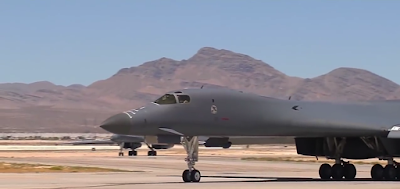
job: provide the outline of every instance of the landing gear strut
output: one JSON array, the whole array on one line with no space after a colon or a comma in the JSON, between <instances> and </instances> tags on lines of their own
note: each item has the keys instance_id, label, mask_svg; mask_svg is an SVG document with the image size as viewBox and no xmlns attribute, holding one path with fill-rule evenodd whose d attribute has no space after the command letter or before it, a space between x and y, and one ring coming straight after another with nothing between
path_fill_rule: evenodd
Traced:
<instances>
[{"instance_id":1,"label":"landing gear strut","mask_svg":"<svg viewBox=\"0 0 400 189\"><path fill-rule=\"evenodd\" d=\"M120 150L118 155L120 156L124 156L123 147L124 144L122 144L124 143L120 144Z\"/></svg>"},{"instance_id":2,"label":"landing gear strut","mask_svg":"<svg viewBox=\"0 0 400 189\"><path fill-rule=\"evenodd\" d=\"M199 161L198 160L198 156L199 144L197 135L192 137L182 137L182 141L181 142L187 154L187 156L185 159L186 162L188 167L182 174L182 178L184 182L199 182L201 178L201 174L200 171L199 171L194 168L195 162Z\"/></svg>"},{"instance_id":3,"label":"landing gear strut","mask_svg":"<svg viewBox=\"0 0 400 189\"><path fill-rule=\"evenodd\" d=\"M148 156L157 156L157 151L155 151L153 147L152 147L148 144L146 142L147 147L151 150L149 151L148 152Z\"/></svg>"},{"instance_id":4,"label":"landing gear strut","mask_svg":"<svg viewBox=\"0 0 400 189\"><path fill-rule=\"evenodd\" d=\"M345 179L347 180L351 180L355 179L357 171L354 165L344 161L341 159L341 155L343 152L344 147L346 143L346 138L342 138L339 142L337 138L327 138L326 140L329 150L333 155L335 160L335 164L332 166L328 164L323 164L320 166L319 173L321 179L326 180L330 179L337 180Z\"/></svg>"}]
</instances>

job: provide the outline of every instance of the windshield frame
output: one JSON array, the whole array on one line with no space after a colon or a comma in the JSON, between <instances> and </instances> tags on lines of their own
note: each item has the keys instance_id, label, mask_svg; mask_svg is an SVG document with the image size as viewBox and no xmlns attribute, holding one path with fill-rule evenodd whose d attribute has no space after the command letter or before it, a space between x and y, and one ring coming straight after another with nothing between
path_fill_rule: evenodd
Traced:
<instances>
[{"instance_id":1,"label":"windshield frame","mask_svg":"<svg viewBox=\"0 0 400 189\"><path fill-rule=\"evenodd\" d=\"M178 100L176 95L172 93L167 93L163 95L154 101L152 102L159 105L175 104L178 104ZM173 99L169 97L173 96L174 97L174 101L172 104L172 100L171 102L168 102L166 101L170 100L171 100ZM167 99L163 100L161 99L165 97L170 99ZM166 102L167 102L168 103L164 103Z\"/></svg>"},{"instance_id":2,"label":"windshield frame","mask_svg":"<svg viewBox=\"0 0 400 189\"><path fill-rule=\"evenodd\" d=\"M165 94L156 99L156 100L152 102L159 105L165 105L170 104L168 105L177 104L186 104L190 103L192 99L191 99L190 95L182 93L165 93ZM186 101L180 102L180 100L179 96L187 96L188 98L188 100ZM172 101L168 102L168 100L172 100L171 96L175 97L174 98L174 102L172 104ZM171 98L163 100L161 99L167 96L168 96L167 98Z\"/></svg>"}]
</instances>

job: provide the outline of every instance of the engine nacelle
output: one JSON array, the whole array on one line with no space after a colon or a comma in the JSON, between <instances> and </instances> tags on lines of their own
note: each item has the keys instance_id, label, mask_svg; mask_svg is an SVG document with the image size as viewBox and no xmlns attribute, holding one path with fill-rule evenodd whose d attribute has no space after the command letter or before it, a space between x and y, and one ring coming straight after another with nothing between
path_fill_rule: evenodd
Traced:
<instances>
[{"instance_id":1,"label":"engine nacelle","mask_svg":"<svg viewBox=\"0 0 400 189\"><path fill-rule=\"evenodd\" d=\"M209 140L208 138L204 144L204 146L209 147L221 147L226 149L231 147L232 143L232 142L229 141L229 138L209 138Z\"/></svg>"},{"instance_id":2,"label":"engine nacelle","mask_svg":"<svg viewBox=\"0 0 400 189\"><path fill-rule=\"evenodd\" d=\"M181 136L173 135L157 135L155 136L144 136L144 140L146 143L153 144L180 144L181 140Z\"/></svg>"},{"instance_id":3,"label":"engine nacelle","mask_svg":"<svg viewBox=\"0 0 400 189\"><path fill-rule=\"evenodd\" d=\"M142 136L126 135L121 135L116 134L112 135L110 139L112 139L110 140L118 143L122 142L137 143L143 142L144 140Z\"/></svg>"},{"instance_id":4,"label":"engine nacelle","mask_svg":"<svg viewBox=\"0 0 400 189\"><path fill-rule=\"evenodd\" d=\"M204 145L204 146L209 147L221 147L225 149L226 149L230 148L232 144L231 142L221 143L207 143L207 141Z\"/></svg>"},{"instance_id":5,"label":"engine nacelle","mask_svg":"<svg viewBox=\"0 0 400 189\"><path fill-rule=\"evenodd\" d=\"M132 149L133 150L141 147L142 145L143 144L139 143L126 142L125 144L124 142L123 148L128 149Z\"/></svg>"},{"instance_id":6,"label":"engine nacelle","mask_svg":"<svg viewBox=\"0 0 400 189\"><path fill-rule=\"evenodd\" d=\"M152 146L151 144L152 148L157 149L169 149L173 147L175 145L173 144L152 144Z\"/></svg>"}]
</instances>

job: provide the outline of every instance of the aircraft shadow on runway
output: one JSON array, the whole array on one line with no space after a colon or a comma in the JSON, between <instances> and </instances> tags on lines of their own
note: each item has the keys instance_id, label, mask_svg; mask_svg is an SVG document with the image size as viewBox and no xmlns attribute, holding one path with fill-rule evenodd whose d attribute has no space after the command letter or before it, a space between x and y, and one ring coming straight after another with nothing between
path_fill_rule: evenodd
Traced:
<instances>
[{"instance_id":1,"label":"aircraft shadow on runway","mask_svg":"<svg viewBox=\"0 0 400 189\"><path fill-rule=\"evenodd\" d=\"M370 178L357 178L353 180L325 180L317 178L313 178L295 177L260 177L240 176L201 176L204 178L223 178L232 179L230 178L237 179L258 179L256 180L234 181L221 181L224 182L350 182L369 181L374 181L376 182L378 180L373 180ZM220 181L209 181L206 183L215 182L222 182ZM377 182L381 182L383 181L379 181Z\"/></svg>"},{"instance_id":2,"label":"aircraft shadow on runway","mask_svg":"<svg viewBox=\"0 0 400 189\"><path fill-rule=\"evenodd\" d=\"M213 181L201 181L196 184L209 183L207 184L214 183L234 183L241 182L243 183L248 182L246 183L253 182L358 182L362 181L381 182L400 182L398 181L377 181L373 180L370 178L357 178L354 180L325 180L313 178L293 177L256 177L236 176L203 176L201 177L208 178L215 178L238 179L258 179L256 180L235 180ZM180 184L178 183L187 184L182 181L178 182L175 181L171 182L150 182L128 183L117 183L119 184L112 183L100 185L92 186L89 187L108 187L112 186L117 187L115 186L130 185L148 185L171 184ZM162 177L168 176L173 177L177 177L177 175L162 175ZM62 188L58 188L56 189L60 189Z\"/></svg>"},{"instance_id":3,"label":"aircraft shadow on runway","mask_svg":"<svg viewBox=\"0 0 400 189\"><path fill-rule=\"evenodd\" d=\"M400 182L396 180L392 181L381 180L383 181L376 180L372 180L371 178L357 178L353 180L325 180L317 178L313 178L295 177L262 177L242 176L206 176L202 175L202 178L215 178L236 179L257 179L255 180L236 180L216 181L202 181L199 183L216 183L237 182L358 182L362 181L377 182ZM172 183L176 183L178 182L174 182ZM170 183L172 182L167 182Z\"/></svg>"},{"instance_id":4,"label":"aircraft shadow on runway","mask_svg":"<svg viewBox=\"0 0 400 189\"><path fill-rule=\"evenodd\" d=\"M229 178L240 179L258 179L256 180L235 180L213 181L201 181L196 184L225 183L239 183L237 182L246 183L267 182L354 182L367 181L376 182L376 181L369 178L360 178L353 180L324 180L312 178L307 178L285 177L253 177L233 176L203 176L201 177L210 178L224 178L231 179ZM131 183L119 183L117 184L113 183L101 185L101 187L119 186L125 185L149 185L170 184L189 184L182 181L178 181L180 182L172 181L174 182L153 182ZM384 182L397 182L395 181L383 181ZM99 185L95 186L90 186L93 187L100 187ZM177 176L173 176L171 177L175 177ZM378 181L378 182L382 182L382 181ZM61 188L56 188L59 189Z\"/></svg>"}]
</instances>

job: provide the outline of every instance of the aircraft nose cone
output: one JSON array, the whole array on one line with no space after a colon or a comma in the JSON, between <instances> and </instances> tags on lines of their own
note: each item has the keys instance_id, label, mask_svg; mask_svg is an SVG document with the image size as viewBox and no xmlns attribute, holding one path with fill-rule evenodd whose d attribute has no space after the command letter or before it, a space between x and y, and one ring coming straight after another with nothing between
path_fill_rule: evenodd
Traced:
<instances>
[{"instance_id":1,"label":"aircraft nose cone","mask_svg":"<svg viewBox=\"0 0 400 189\"><path fill-rule=\"evenodd\" d=\"M109 132L117 134L129 134L130 129L131 125L131 120L129 116L124 113L120 113L115 115L114 115L105 120L100 126L103 129Z\"/></svg>"}]
</instances>

